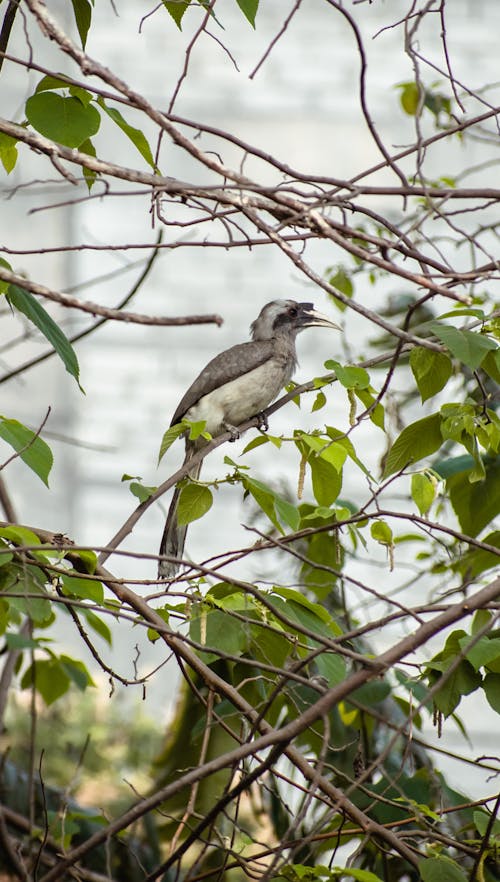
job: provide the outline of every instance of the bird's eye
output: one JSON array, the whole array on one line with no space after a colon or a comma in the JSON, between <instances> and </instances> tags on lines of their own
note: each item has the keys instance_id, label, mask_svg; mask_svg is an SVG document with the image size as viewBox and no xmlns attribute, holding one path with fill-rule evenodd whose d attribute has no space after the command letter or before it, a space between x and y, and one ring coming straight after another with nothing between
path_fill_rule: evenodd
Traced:
<instances>
[{"instance_id":1,"label":"bird's eye","mask_svg":"<svg viewBox=\"0 0 500 882\"><path fill-rule=\"evenodd\" d=\"M294 318L295 317L298 315L298 311L296 307L290 307L288 310L288 314L289 316Z\"/></svg>"}]
</instances>

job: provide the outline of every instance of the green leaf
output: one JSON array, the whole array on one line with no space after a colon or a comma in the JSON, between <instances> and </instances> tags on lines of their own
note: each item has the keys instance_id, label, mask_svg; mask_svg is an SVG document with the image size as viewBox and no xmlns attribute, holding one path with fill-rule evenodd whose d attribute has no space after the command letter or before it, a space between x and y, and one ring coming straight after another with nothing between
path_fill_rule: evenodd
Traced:
<instances>
[{"instance_id":1,"label":"green leaf","mask_svg":"<svg viewBox=\"0 0 500 882\"><path fill-rule=\"evenodd\" d=\"M98 176L97 172L83 165L82 170L89 192L90 191ZM95 158L97 154L94 146L91 140L87 138L80 146L79 151Z\"/></svg>"},{"instance_id":2,"label":"green leaf","mask_svg":"<svg viewBox=\"0 0 500 882\"><path fill-rule=\"evenodd\" d=\"M33 95L26 102L25 110L28 121L39 133L59 143L72 148L77 148L99 130L101 118L99 113L93 105L84 106L76 97L64 97L54 92L41 92Z\"/></svg>"},{"instance_id":3,"label":"green leaf","mask_svg":"<svg viewBox=\"0 0 500 882\"><path fill-rule=\"evenodd\" d=\"M255 26L255 19L258 9L259 4L259 0L236 0L238 5L247 19L254 28Z\"/></svg>"},{"instance_id":4,"label":"green leaf","mask_svg":"<svg viewBox=\"0 0 500 882\"><path fill-rule=\"evenodd\" d=\"M465 454L458 456L449 458L444 460L434 461L432 468L440 477L446 480L456 474L470 471L474 466L474 458L469 454Z\"/></svg>"},{"instance_id":5,"label":"green leaf","mask_svg":"<svg viewBox=\"0 0 500 882\"><path fill-rule=\"evenodd\" d=\"M87 0L71 0L76 23L82 46L85 51L86 42L89 29L91 24L92 10L92 4Z\"/></svg>"},{"instance_id":6,"label":"green leaf","mask_svg":"<svg viewBox=\"0 0 500 882\"><path fill-rule=\"evenodd\" d=\"M472 665L476 671L480 668L487 665L491 662L500 657L500 638L490 638L484 635L473 643L473 638L469 634L459 640L460 646L467 659ZM472 644L470 649L467 647Z\"/></svg>"},{"instance_id":7,"label":"green leaf","mask_svg":"<svg viewBox=\"0 0 500 882\"><path fill-rule=\"evenodd\" d=\"M300 635L303 627L322 636L331 638L339 636L341 632L338 626L323 607L310 601L301 594L293 590L280 587L274 589L269 599L278 612L285 616L287 620L296 624L297 631ZM316 665L320 675L325 676L330 686L338 684L345 678L346 668L344 660L340 655L330 652L322 652L316 659ZM317 647L316 641L303 636L302 640L307 642L310 647Z\"/></svg>"},{"instance_id":8,"label":"green leaf","mask_svg":"<svg viewBox=\"0 0 500 882\"><path fill-rule=\"evenodd\" d=\"M110 629L100 616L96 615L93 611L82 607L78 612L85 617L89 626L110 646L112 645L112 637Z\"/></svg>"},{"instance_id":9,"label":"green leaf","mask_svg":"<svg viewBox=\"0 0 500 882\"><path fill-rule=\"evenodd\" d=\"M75 85L69 85L69 91L72 96L75 97L85 106L89 105L93 100L94 97L92 93L82 87Z\"/></svg>"},{"instance_id":10,"label":"green leaf","mask_svg":"<svg viewBox=\"0 0 500 882\"><path fill-rule=\"evenodd\" d=\"M182 423L184 426L188 428L189 432L188 436L190 441L195 441L201 436L208 438L212 437L205 430L206 424L206 420L202 420L194 421L183 420Z\"/></svg>"},{"instance_id":11,"label":"green leaf","mask_svg":"<svg viewBox=\"0 0 500 882\"><path fill-rule=\"evenodd\" d=\"M277 497L273 490L261 482L246 475L242 477L242 484L246 492L250 493L258 505L280 533L284 532L282 527L277 517L275 506L275 502Z\"/></svg>"},{"instance_id":12,"label":"green leaf","mask_svg":"<svg viewBox=\"0 0 500 882\"><path fill-rule=\"evenodd\" d=\"M4 280L0 280L0 294L7 292L9 288L10 283ZM5 259L0 257L0 266L4 267L12 272L12 267L10 263Z\"/></svg>"},{"instance_id":13,"label":"green leaf","mask_svg":"<svg viewBox=\"0 0 500 882\"><path fill-rule=\"evenodd\" d=\"M475 411L475 406L470 404L451 403L447 403L441 406L441 433L444 440L452 440L465 445L470 453L476 458L474 449L471 450L470 439L474 437L476 428Z\"/></svg>"},{"instance_id":14,"label":"green leaf","mask_svg":"<svg viewBox=\"0 0 500 882\"><path fill-rule=\"evenodd\" d=\"M12 171L16 164L18 156L18 153L16 145L17 141L10 136L0 131L0 161L8 175Z\"/></svg>"},{"instance_id":15,"label":"green leaf","mask_svg":"<svg viewBox=\"0 0 500 882\"><path fill-rule=\"evenodd\" d=\"M490 813L486 811L475 811L473 814L474 823L481 837L485 836L489 826L490 828L490 836L492 836L497 840L500 836L500 819L494 819L493 823L490 827L492 817Z\"/></svg>"},{"instance_id":16,"label":"green leaf","mask_svg":"<svg viewBox=\"0 0 500 882\"><path fill-rule=\"evenodd\" d=\"M443 441L441 433L441 418L439 413L435 413L429 416L419 420L405 428L398 437L392 446L386 460L383 476L385 478L413 463L433 454L441 445Z\"/></svg>"},{"instance_id":17,"label":"green leaf","mask_svg":"<svg viewBox=\"0 0 500 882\"><path fill-rule=\"evenodd\" d=\"M265 444L269 442L269 437L264 434L260 434L251 440L244 448L241 455L243 455L252 450Z\"/></svg>"},{"instance_id":18,"label":"green leaf","mask_svg":"<svg viewBox=\"0 0 500 882\"><path fill-rule=\"evenodd\" d=\"M367 683L350 693L347 700L358 703L364 706L371 707L383 702L391 692L391 688L390 684L383 680L381 681L372 681Z\"/></svg>"},{"instance_id":19,"label":"green leaf","mask_svg":"<svg viewBox=\"0 0 500 882\"><path fill-rule=\"evenodd\" d=\"M86 549L72 549L72 554L80 559L84 563L85 571L92 576L95 572L97 565L97 555L92 550Z\"/></svg>"},{"instance_id":20,"label":"green leaf","mask_svg":"<svg viewBox=\"0 0 500 882\"><path fill-rule=\"evenodd\" d=\"M424 517L429 510L436 496L436 490L437 480L426 472L412 474L411 483L411 495L413 500L417 506L421 515Z\"/></svg>"},{"instance_id":21,"label":"green leaf","mask_svg":"<svg viewBox=\"0 0 500 882\"><path fill-rule=\"evenodd\" d=\"M83 691L89 686L96 686L90 675L85 665L81 661L62 654L59 660L63 670L81 691Z\"/></svg>"},{"instance_id":22,"label":"green leaf","mask_svg":"<svg viewBox=\"0 0 500 882\"><path fill-rule=\"evenodd\" d=\"M500 673L487 673L482 683L482 688L483 688L488 702L494 711L500 714Z\"/></svg>"},{"instance_id":23,"label":"green leaf","mask_svg":"<svg viewBox=\"0 0 500 882\"><path fill-rule=\"evenodd\" d=\"M325 362L325 367L329 370L334 370L338 380L346 389L367 389L370 385L370 378L368 372L363 368L355 366L342 366L339 362L330 359Z\"/></svg>"},{"instance_id":24,"label":"green leaf","mask_svg":"<svg viewBox=\"0 0 500 882\"><path fill-rule=\"evenodd\" d=\"M60 578L65 589L64 593L84 599L88 599L93 601L98 604L104 602L104 590L101 582L74 576L65 575Z\"/></svg>"},{"instance_id":25,"label":"green leaf","mask_svg":"<svg viewBox=\"0 0 500 882\"><path fill-rule=\"evenodd\" d=\"M127 136L150 167L156 170L156 166L150 146L144 134L141 130L130 125L116 108L110 108L101 96L97 100L98 104L121 130Z\"/></svg>"},{"instance_id":26,"label":"green leaf","mask_svg":"<svg viewBox=\"0 0 500 882\"><path fill-rule=\"evenodd\" d=\"M426 858L420 861L418 866L423 882L467 882L468 878L458 864L454 861L444 856L438 856L440 857Z\"/></svg>"},{"instance_id":27,"label":"green leaf","mask_svg":"<svg viewBox=\"0 0 500 882\"><path fill-rule=\"evenodd\" d=\"M70 848L71 842L76 833L80 832L82 826L78 821L74 820L74 814L69 811L64 813L64 818L62 813L48 809L47 812L48 830L63 852ZM83 817L82 813L79 817Z\"/></svg>"},{"instance_id":28,"label":"green leaf","mask_svg":"<svg viewBox=\"0 0 500 882\"><path fill-rule=\"evenodd\" d=\"M471 633L475 635L489 624L492 622L492 614L489 610L478 609L474 615L471 627Z\"/></svg>"},{"instance_id":29,"label":"green leaf","mask_svg":"<svg viewBox=\"0 0 500 882\"><path fill-rule=\"evenodd\" d=\"M164 6L179 28L181 30L181 21L190 3L190 0L162 0Z\"/></svg>"},{"instance_id":30,"label":"green leaf","mask_svg":"<svg viewBox=\"0 0 500 882\"><path fill-rule=\"evenodd\" d=\"M425 89L425 96L424 105L432 112L437 119L441 113L444 113L449 116L451 112L451 103L449 97L438 92Z\"/></svg>"},{"instance_id":31,"label":"green leaf","mask_svg":"<svg viewBox=\"0 0 500 882\"><path fill-rule=\"evenodd\" d=\"M319 675L325 678L329 688L337 685L345 679L346 675L346 668L344 660L336 653L325 651L316 657L316 665Z\"/></svg>"},{"instance_id":32,"label":"green leaf","mask_svg":"<svg viewBox=\"0 0 500 882\"><path fill-rule=\"evenodd\" d=\"M332 426L326 426L326 432L329 437L340 445L344 447L348 455L364 474L371 478L370 472L357 456L355 448L351 440L347 437L344 432ZM353 514L356 509L353 509Z\"/></svg>"},{"instance_id":33,"label":"green leaf","mask_svg":"<svg viewBox=\"0 0 500 882\"><path fill-rule=\"evenodd\" d=\"M158 458L158 464L159 464L165 453L179 436L185 431L185 426L180 423L169 427L164 434L161 443Z\"/></svg>"},{"instance_id":34,"label":"green leaf","mask_svg":"<svg viewBox=\"0 0 500 882\"><path fill-rule=\"evenodd\" d=\"M323 408L327 401L325 394L320 390L317 394L315 399L311 408L311 412L316 412Z\"/></svg>"},{"instance_id":35,"label":"green leaf","mask_svg":"<svg viewBox=\"0 0 500 882\"><path fill-rule=\"evenodd\" d=\"M131 492L141 503L146 501L148 499L155 493L158 488L154 486L147 486L135 481L129 484L129 488Z\"/></svg>"},{"instance_id":36,"label":"green leaf","mask_svg":"<svg viewBox=\"0 0 500 882\"><path fill-rule=\"evenodd\" d=\"M35 90L35 94L46 91L51 91L57 89L68 89L68 83L66 80L54 75L45 75L38 83Z\"/></svg>"},{"instance_id":37,"label":"green leaf","mask_svg":"<svg viewBox=\"0 0 500 882\"><path fill-rule=\"evenodd\" d=\"M290 503L286 500L278 496L275 496L274 503L277 514L281 521L288 525L293 531L298 530L300 523L301 517L297 507Z\"/></svg>"},{"instance_id":38,"label":"green leaf","mask_svg":"<svg viewBox=\"0 0 500 882\"><path fill-rule=\"evenodd\" d=\"M461 556L454 568L464 575L468 579L474 579L487 570L498 566L500 561L500 531L495 531L482 538L485 544L498 548L499 552L496 554L492 551L481 548L475 548L471 546L468 551ZM496 504L500 505L500 501Z\"/></svg>"},{"instance_id":39,"label":"green leaf","mask_svg":"<svg viewBox=\"0 0 500 882\"><path fill-rule=\"evenodd\" d=\"M333 867L333 872L337 874L339 879L353 878L356 882L382 882L379 876L372 872L367 870L349 867L349 869Z\"/></svg>"},{"instance_id":40,"label":"green leaf","mask_svg":"<svg viewBox=\"0 0 500 882\"><path fill-rule=\"evenodd\" d=\"M495 351L488 352L481 365L483 370L500 386L500 348Z\"/></svg>"},{"instance_id":41,"label":"green leaf","mask_svg":"<svg viewBox=\"0 0 500 882\"><path fill-rule=\"evenodd\" d=\"M169 623L169 611L167 607L154 609L155 611L165 623L167 626ZM148 628L147 631L148 640L153 643L160 639L160 635L159 631L153 628Z\"/></svg>"},{"instance_id":42,"label":"green leaf","mask_svg":"<svg viewBox=\"0 0 500 882\"><path fill-rule=\"evenodd\" d=\"M497 349L497 344L488 337L477 333L466 330L459 330L451 326L443 324L438 321L430 322L430 329L447 347L454 356L460 361L465 364L472 370L476 370L489 352Z\"/></svg>"},{"instance_id":43,"label":"green leaf","mask_svg":"<svg viewBox=\"0 0 500 882\"><path fill-rule=\"evenodd\" d=\"M38 567L31 565L11 564L10 566L1 568L0 573L0 591L7 593L12 592L20 596L9 596L9 603L11 607L30 617L36 625L43 627L51 623L54 619L50 600L44 587L44 577Z\"/></svg>"},{"instance_id":44,"label":"green leaf","mask_svg":"<svg viewBox=\"0 0 500 882\"><path fill-rule=\"evenodd\" d=\"M5 642L8 648L16 650L35 649L39 649L41 641L18 633L7 633L5 636Z\"/></svg>"},{"instance_id":45,"label":"green leaf","mask_svg":"<svg viewBox=\"0 0 500 882\"><path fill-rule=\"evenodd\" d=\"M443 389L451 375L452 371L452 365L451 361L447 355L443 353L432 351L424 347L416 347L410 351L410 366L414 376L423 402L432 397Z\"/></svg>"},{"instance_id":46,"label":"green leaf","mask_svg":"<svg viewBox=\"0 0 500 882\"><path fill-rule=\"evenodd\" d=\"M368 389L355 389L354 391L356 396L363 404L366 409L370 409L370 417L369 417L373 424L384 431L385 429L385 414L384 407L379 400L371 410L376 400L375 398Z\"/></svg>"},{"instance_id":47,"label":"green leaf","mask_svg":"<svg viewBox=\"0 0 500 882\"><path fill-rule=\"evenodd\" d=\"M41 332L53 347L63 362L67 371L74 377L80 387L79 378L79 366L76 354L68 339L37 299L28 291L15 285L11 284L6 295L11 306L25 315Z\"/></svg>"},{"instance_id":48,"label":"green leaf","mask_svg":"<svg viewBox=\"0 0 500 882\"><path fill-rule=\"evenodd\" d=\"M10 563L14 558L13 553L8 549L9 547L6 542L0 541L0 568Z\"/></svg>"},{"instance_id":49,"label":"green leaf","mask_svg":"<svg viewBox=\"0 0 500 882\"><path fill-rule=\"evenodd\" d=\"M352 298L354 291L354 286L351 277L341 265L334 271L334 267L330 267L327 271L328 275L328 284L335 288L348 298ZM335 303L342 310L347 307L336 298Z\"/></svg>"},{"instance_id":50,"label":"green leaf","mask_svg":"<svg viewBox=\"0 0 500 882\"><path fill-rule=\"evenodd\" d=\"M333 441L326 443L317 452L320 457L325 460L335 468L337 472L341 472L348 454L346 447L340 443Z\"/></svg>"},{"instance_id":51,"label":"green leaf","mask_svg":"<svg viewBox=\"0 0 500 882\"><path fill-rule=\"evenodd\" d=\"M273 594L277 595L306 609L328 626L334 636L340 636L342 632L341 628L335 621L325 607L310 600L303 594L297 590L284 587L279 587L273 586Z\"/></svg>"},{"instance_id":52,"label":"green leaf","mask_svg":"<svg viewBox=\"0 0 500 882\"><path fill-rule=\"evenodd\" d=\"M11 525L0 528L0 536L20 546L35 546L41 544L38 536L33 532L27 528L19 525Z\"/></svg>"},{"instance_id":53,"label":"green leaf","mask_svg":"<svg viewBox=\"0 0 500 882\"><path fill-rule=\"evenodd\" d=\"M486 478L480 482L474 483L469 482L469 472L465 471L451 476L447 481L447 487L453 508L458 518L462 531L473 537L477 536L492 520L500 511L500 456L493 461L485 460Z\"/></svg>"},{"instance_id":54,"label":"green leaf","mask_svg":"<svg viewBox=\"0 0 500 882\"><path fill-rule=\"evenodd\" d=\"M370 529L371 535L379 544L386 546L393 546L393 534L391 529L385 521L381 520L376 520L372 522Z\"/></svg>"},{"instance_id":55,"label":"green leaf","mask_svg":"<svg viewBox=\"0 0 500 882\"><path fill-rule=\"evenodd\" d=\"M19 455L26 465L33 470L48 488L48 477L53 464L53 455L48 445L31 430L16 420L0 417L0 437L10 445Z\"/></svg>"},{"instance_id":56,"label":"green leaf","mask_svg":"<svg viewBox=\"0 0 500 882\"><path fill-rule=\"evenodd\" d=\"M342 474L324 458L316 455L309 458L308 463L311 470L311 475L314 497L320 506L331 506L337 499L342 487Z\"/></svg>"},{"instance_id":57,"label":"green leaf","mask_svg":"<svg viewBox=\"0 0 500 882\"><path fill-rule=\"evenodd\" d=\"M400 100L401 105L406 114L412 116L416 116L419 109L421 98L421 91L419 85L414 82L408 82L404 83L398 84L397 88L401 89Z\"/></svg>"},{"instance_id":58,"label":"green leaf","mask_svg":"<svg viewBox=\"0 0 500 882\"><path fill-rule=\"evenodd\" d=\"M439 322L446 318L453 318L459 316L471 316L485 322L487 319L483 309L477 308L456 308L444 313L439 316Z\"/></svg>"},{"instance_id":59,"label":"green leaf","mask_svg":"<svg viewBox=\"0 0 500 882\"><path fill-rule=\"evenodd\" d=\"M48 659L37 659L26 671L21 680L21 688L25 689L30 688L34 684L36 689L45 701L46 705L50 705L68 691L70 684L70 678L67 673L63 668L58 659L54 658Z\"/></svg>"},{"instance_id":60,"label":"green leaf","mask_svg":"<svg viewBox=\"0 0 500 882\"><path fill-rule=\"evenodd\" d=\"M211 508L213 501L212 493L208 487L194 483L189 483L182 488L179 499L177 516L179 525L183 525L188 524L202 517Z\"/></svg>"},{"instance_id":61,"label":"green leaf","mask_svg":"<svg viewBox=\"0 0 500 882\"><path fill-rule=\"evenodd\" d=\"M190 624L190 638L195 642L217 651L212 655L214 659L219 657L219 653L228 653L232 655L241 655L247 648L250 638L251 631L235 621L228 613L218 610L207 610L206 605L202 604L201 609L192 616Z\"/></svg>"},{"instance_id":62,"label":"green leaf","mask_svg":"<svg viewBox=\"0 0 500 882\"><path fill-rule=\"evenodd\" d=\"M474 691L481 686L482 678L468 661L464 660L457 665L449 675L447 669L451 663L451 660L444 665L446 675L442 684L434 694L434 702L436 706L446 717L450 716L459 704L463 696L467 695Z\"/></svg>"}]
</instances>

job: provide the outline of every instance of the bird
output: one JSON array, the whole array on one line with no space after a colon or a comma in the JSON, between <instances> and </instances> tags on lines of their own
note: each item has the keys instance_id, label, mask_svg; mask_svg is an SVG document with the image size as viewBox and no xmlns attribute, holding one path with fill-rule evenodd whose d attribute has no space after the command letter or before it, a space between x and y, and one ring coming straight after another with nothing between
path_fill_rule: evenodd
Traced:
<instances>
[{"instance_id":1,"label":"bird","mask_svg":"<svg viewBox=\"0 0 500 882\"><path fill-rule=\"evenodd\" d=\"M277 299L266 304L250 327L251 341L237 344L217 355L208 363L185 393L174 413L170 425L174 426L184 420L192 422L205 421L205 431L214 437L229 431L235 440L238 436L237 426L253 417L262 414L290 380L298 364L295 343L297 334L309 327L324 327L341 330L337 324L314 309L314 303L297 301L290 299ZM172 578L178 571L183 553L187 529L187 525L179 525L177 518L180 489L177 484L171 501L159 550L158 579ZM207 441L201 435L194 442L186 436L185 466ZM201 466L199 461L187 473L192 480L198 480Z\"/></svg>"}]
</instances>

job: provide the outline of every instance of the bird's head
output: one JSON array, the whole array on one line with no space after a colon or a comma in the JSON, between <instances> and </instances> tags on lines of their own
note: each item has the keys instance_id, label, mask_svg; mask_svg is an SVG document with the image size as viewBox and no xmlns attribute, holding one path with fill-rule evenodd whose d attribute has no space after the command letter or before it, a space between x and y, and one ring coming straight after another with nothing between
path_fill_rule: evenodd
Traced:
<instances>
[{"instance_id":1,"label":"bird's head","mask_svg":"<svg viewBox=\"0 0 500 882\"><path fill-rule=\"evenodd\" d=\"M313 303L303 302L297 302L293 300L274 300L265 305L257 318L252 324L250 329L253 340L266 340L280 334L289 335L295 337L298 332L310 327L326 327L341 330L339 326L328 318L315 310Z\"/></svg>"}]
</instances>

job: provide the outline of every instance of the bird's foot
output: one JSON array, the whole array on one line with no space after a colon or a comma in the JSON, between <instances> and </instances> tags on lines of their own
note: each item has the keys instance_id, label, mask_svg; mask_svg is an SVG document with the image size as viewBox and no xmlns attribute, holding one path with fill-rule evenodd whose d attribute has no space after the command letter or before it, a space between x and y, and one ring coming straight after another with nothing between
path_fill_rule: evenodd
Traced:
<instances>
[{"instance_id":1,"label":"bird's foot","mask_svg":"<svg viewBox=\"0 0 500 882\"><path fill-rule=\"evenodd\" d=\"M269 425L267 417L263 412L259 412L261 413L256 414L256 419L258 420L257 424L257 428L263 432L267 432L269 428Z\"/></svg>"},{"instance_id":2,"label":"bird's foot","mask_svg":"<svg viewBox=\"0 0 500 882\"><path fill-rule=\"evenodd\" d=\"M224 420L223 425L224 429L231 434L230 442L234 442L240 438L240 432L236 427L225 421Z\"/></svg>"}]
</instances>

